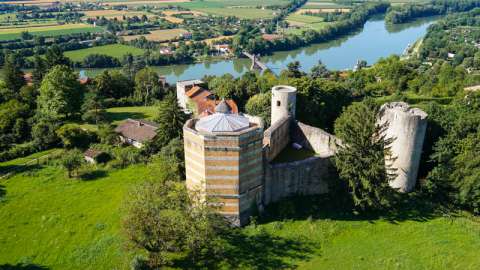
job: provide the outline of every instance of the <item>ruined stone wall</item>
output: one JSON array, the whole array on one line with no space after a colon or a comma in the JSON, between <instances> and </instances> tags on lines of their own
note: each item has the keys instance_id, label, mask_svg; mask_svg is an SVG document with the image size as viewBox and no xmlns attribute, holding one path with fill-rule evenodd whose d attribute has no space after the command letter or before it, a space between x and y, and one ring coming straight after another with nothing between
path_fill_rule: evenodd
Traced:
<instances>
[{"instance_id":1,"label":"ruined stone wall","mask_svg":"<svg viewBox=\"0 0 480 270\"><path fill-rule=\"evenodd\" d=\"M301 145L306 148L311 150L315 152L320 156L325 157L334 155L337 151L337 147L336 143L340 143L340 140L334 136L326 132L321 129L307 125L297 121L292 126L292 141Z\"/></svg>"},{"instance_id":2,"label":"ruined stone wall","mask_svg":"<svg viewBox=\"0 0 480 270\"><path fill-rule=\"evenodd\" d=\"M383 105L380 110L380 124L387 124L386 137L394 140L391 146L391 153L393 160L389 158L387 162L392 168L396 169L396 178L390 182L390 186L402 192L410 192L414 187L416 182L427 124L427 114L423 111L417 108L411 108L407 103L401 102L391 102Z\"/></svg>"},{"instance_id":3,"label":"ruined stone wall","mask_svg":"<svg viewBox=\"0 0 480 270\"><path fill-rule=\"evenodd\" d=\"M264 151L264 155L267 161L270 162L287 146L290 141L290 134L291 118L287 116L282 118L277 121L269 128L264 132L263 145Z\"/></svg>"},{"instance_id":4,"label":"ruined stone wall","mask_svg":"<svg viewBox=\"0 0 480 270\"><path fill-rule=\"evenodd\" d=\"M299 161L275 164L266 164L264 179L263 205L267 205L271 203L276 202L284 198L300 195L311 195L327 193L328 191L328 179L332 173L332 165L330 159L316 156Z\"/></svg>"}]
</instances>

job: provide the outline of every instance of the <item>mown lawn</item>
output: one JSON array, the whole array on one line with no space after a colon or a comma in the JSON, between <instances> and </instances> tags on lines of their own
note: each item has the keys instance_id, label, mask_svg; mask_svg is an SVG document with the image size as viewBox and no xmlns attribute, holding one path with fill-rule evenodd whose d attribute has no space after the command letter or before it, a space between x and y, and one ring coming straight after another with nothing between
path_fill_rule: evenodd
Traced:
<instances>
[{"instance_id":1,"label":"mown lawn","mask_svg":"<svg viewBox=\"0 0 480 270\"><path fill-rule=\"evenodd\" d=\"M158 108L155 106L133 106L131 107L116 107L107 109L107 119L113 123L111 124L117 124L128 118L135 119L140 119L153 120L156 116L158 112Z\"/></svg>"},{"instance_id":2,"label":"mown lawn","mask_svg":"<svg viewBox=\"0 0 480 270\"><path fill-rule=\"evenodd\" d=\"M322 197L293 199L268 207L266 216L236 233L227 240L229 246L225 248L223 258L217 266L222 269L390 269L478 269L480 262L478 251L480 244L480 218L464 213L439 212L434 206L412 196L394 212L361 216L345 209L333 197ZM122 209L126 192L134 185L143 181L149 173L144 165L136 165L123 169L99 170L87 180L67 179L63 170L53 165L45 165L32 168L7 180L0 180L0 269L7 264L13 265L24 263L48 269L128 269L132 254L125 247L125 237L121 229Z\"/></svg>"},{"instance_id":3,"label":"mown lawn","mask_svg":"<svg viewBox=\"0 0 480 270\"><path fill-rule=\"evenodd\" d=\"M102 54L111 56L121 60L125 54L130 53L133 55L141 55L145 52L143 50L135 47L121 44L111 44L109 45L99 46L83 49L65 52L65 56L69 57L72 61L81 61L87 56L91 54Z\"/></svg>"}]
</instances>

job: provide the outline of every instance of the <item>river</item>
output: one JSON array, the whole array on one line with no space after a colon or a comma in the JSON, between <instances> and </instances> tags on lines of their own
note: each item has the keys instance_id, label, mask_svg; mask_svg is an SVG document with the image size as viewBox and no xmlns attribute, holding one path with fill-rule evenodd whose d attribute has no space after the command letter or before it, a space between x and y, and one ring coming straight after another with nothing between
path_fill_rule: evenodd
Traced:
<instances>
[{"instance_id":1,"label":"river","mask_svg":"<svg viewBox=\"0 0 480 270\"><path fill-rule=\"evenodd\" d=\"M276 52L268 56L264 56L260 59L274 72L278 74L282 70L292 61L300 61L303 71L308 71L321 60L329 69L336 70L352 69L358 59L365 60L369 64L373 64L381 58L394 54L401 55L406 47L425 35L428 27L438 18L432 17L411 23L387 27L383 18L375 18L368 21L360 31L330 42L310 45L302 48L288 51ZM206 75L222 75L228 73L236 77L249 70L251 62L247 59L236 59L183 65L174 65L154 67L160 74L166 76L168 82L173 83L180 80L200 78ZM87 75L97 74L102 69L86 70Z\"/></svg>"}]
</instances>

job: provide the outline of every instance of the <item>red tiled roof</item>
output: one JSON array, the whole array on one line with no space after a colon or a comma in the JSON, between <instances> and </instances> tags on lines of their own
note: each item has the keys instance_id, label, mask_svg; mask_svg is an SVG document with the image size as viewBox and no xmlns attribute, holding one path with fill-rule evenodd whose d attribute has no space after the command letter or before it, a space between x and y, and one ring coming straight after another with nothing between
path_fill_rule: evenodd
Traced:
<instances>
[{"instance_id":1,"label":"red tiled roof","mask_svg":"<svg viewBox=\"0 0 480 270\"><path fill-rule=\"evenodd\" d=\"M272 41L276 40L284 38L283 37L283 35L273 34L263 34L262 37L263 39L268 41Z\"/></svg>"},{"instance_id":2,"label":"red tiled roof","mask_svg":"<svg viewBox=\"0 0 480 270\"><path fill-rule=\"evenodd\" d=\"M141 143L153 139L156 135L156 131L159 126L155 123L143 120L127 119L116 128L115 131L125 138L131 139Z\"/></svg>"}]
</instances>

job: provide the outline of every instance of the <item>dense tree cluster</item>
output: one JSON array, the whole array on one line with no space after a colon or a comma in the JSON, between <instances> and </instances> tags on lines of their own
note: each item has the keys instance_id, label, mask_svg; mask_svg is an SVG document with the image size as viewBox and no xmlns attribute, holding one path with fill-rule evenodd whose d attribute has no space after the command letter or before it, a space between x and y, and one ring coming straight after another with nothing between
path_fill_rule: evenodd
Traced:
<instances>
[{"instance_id":1,"label":"dense tree cluster","mask_svg":"<svg viewBox=\"0 0 480 270\"><path fill-rule=\"evenodd\" d=\"M387 23L395 24L408 22L417 18L438 15L442 15L457 12L462 12L470 10L475 8L480 7L480 0L432 0L426 3L415 3L395 6L390 9L387 14L385 19Z\"/></svg>"}]
</instances>

